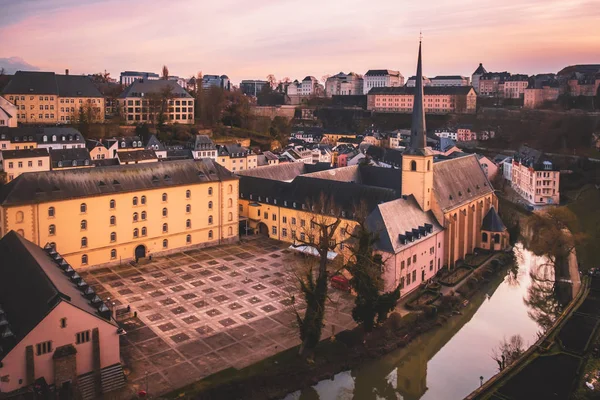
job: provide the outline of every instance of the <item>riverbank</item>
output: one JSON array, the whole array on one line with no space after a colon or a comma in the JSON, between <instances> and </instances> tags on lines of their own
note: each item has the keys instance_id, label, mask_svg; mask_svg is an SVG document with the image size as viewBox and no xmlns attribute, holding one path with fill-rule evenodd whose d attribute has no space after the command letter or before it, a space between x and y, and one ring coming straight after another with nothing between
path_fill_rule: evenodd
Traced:
<instances>
[{"instance_id":1,"label":"riverbank","mask_svg":"<svg viewBox=\"0 0 600 400\"><path fill-rule=\"evenodd\" d=\"M404 347L409 343L422 335L461 317L456 315L456 309L462 309L463 300L468 300L486 288L485 284L494 274L506 270L489 258L472 273L471 277L462 282L462 295L451 294L441 297L435 306L430 306L418 313L414 312L403 317L396 313L392 314L387 322L365 337L360 327L350 331L342 332L332 339L322 341L317 348L314 364L308 364L297 356L297 348L293 348L240 370L230 369L218 373L170 394L164 397L170 398L183 397L187 398L200 397L204 399L238 398L261 399L281 398L290 392L311 386L322 380L331 379L336 373L347 370L383 356L400 347ZM510 254L497 254L493 258L500 257L509 260Z\"/></svg>"},{"instance_id":2,"label":"riverbank","mask_svg":"<svg viewBox=\"0 0 600 400\"><path fill-rule=\"evenodd\" d=\"M588 287L582 284L579 273L576 252L572 251L564 268L568 272L570 282L573 288L573 299L568 306L546 331L540 336L535 344L531 346L522 354L520 358L493 377L466 397L467 400L502 398L522 399L539 398L565 398L572 388L578 372L582 364L581 359L582 352L587 348L598 324L598 317L600 311L596 314L586 306L586 302L593 299L588 298Z\"/></svg>"}]
</instances>

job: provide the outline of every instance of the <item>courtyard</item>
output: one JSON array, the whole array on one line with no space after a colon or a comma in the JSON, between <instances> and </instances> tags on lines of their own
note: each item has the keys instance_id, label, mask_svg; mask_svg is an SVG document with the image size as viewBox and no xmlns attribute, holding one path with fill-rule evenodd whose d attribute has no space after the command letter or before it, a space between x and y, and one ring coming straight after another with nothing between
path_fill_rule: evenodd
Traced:
<instances>
[{"instance_id":1,"label":"courtyard","mask_svg":"<svg viewBox=\"0 0 600 400\"><path fill-rule=\"evenodd\" d=\"M99 296L119 310L131 306L131 317L119 321L127 333L121 336L121 356L127 376L130 391L147 390L150 396L163 394L227 368L242 368L300 343L294 308L302 310L304 306L293 269L305 258L288 249L289 244L254 235L238 245L228 245L187 251L145 261L139 264L129 263L118 266L87 269L79 274L95 289ZM330 288L323 338L355 326L351 313L353 299L349 294Z\"/></svg>"}]
</instances>

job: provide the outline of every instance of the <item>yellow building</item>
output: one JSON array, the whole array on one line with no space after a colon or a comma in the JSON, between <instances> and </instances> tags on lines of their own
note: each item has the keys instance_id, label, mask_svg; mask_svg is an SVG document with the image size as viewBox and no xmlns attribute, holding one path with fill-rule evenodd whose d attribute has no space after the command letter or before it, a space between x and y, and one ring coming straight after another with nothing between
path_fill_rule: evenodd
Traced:
<instances>
[{"instance_id":1,"label":"yellow building","mask_svg":"<svg viewBox=\"0 0 600 400\"><path fill-rule=\"evenodd\" d=\"M4 150L0 152L0 158L2 170L6 175L5 178L5 182L9 182L15 179L24 173L29 172L50 171L50 157L48 151L45 149L24 149L22 150Z\"/></svg>"},{"instance_id":2,"label":"yellow building","mask_svg":"<svg viewBox=\"0 0 600 400\"><path fill-rule=\"evenodd\" d=\"M67 124L78 120L81 108L88 118L96 122L104 122L105 99L87 76L68 75L68 70L64 76L50 72L17 71L11 80L4 89L2 96L17 107L17 122L25 124Z\"/></svg>"},{"instance_id":3,"label":"yellow building","mask_svg":"<svg viewBox=\"0 0 600 400\"><path fill-rule=\"evenodd\" d=\"M238 241L238 177L210 160L174 161L23 174L0 190L0 227L2 236L12 229L37 245L53 244L73 267L111 263L181 250L187 248Z\"/></svg>"},{"instance_id":4,"label":"yellow building","mask_svg":"<svg viewBox=\"0 0 600 400\"><path fill-rule=\"evenodd\" d=\"M250 150L238 144L229 144L227 145L217 145L217 153L216 162L232 172L236 172L258 168L258 156Z\"/></svg>"}]
</instances>

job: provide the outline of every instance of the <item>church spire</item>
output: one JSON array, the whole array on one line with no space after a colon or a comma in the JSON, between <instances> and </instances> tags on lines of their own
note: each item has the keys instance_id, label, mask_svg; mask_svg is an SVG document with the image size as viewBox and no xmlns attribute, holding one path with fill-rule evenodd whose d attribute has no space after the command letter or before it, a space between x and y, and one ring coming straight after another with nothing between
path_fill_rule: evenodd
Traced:
<instances>
[{"instance_id":1,"label":"church spire","mask_svg":"<svg viewBox=\"0 0 600 400\"><path fill-rule=\"evenodd\" d=\"M426 127L424 105L423 83L422 68L421 45L421 39L419 43L418 59L415 86L415 91L413 105L410 145L410 149L413 153L417 150L424 150L426 147Z\"/></svg>"}]
</instances>

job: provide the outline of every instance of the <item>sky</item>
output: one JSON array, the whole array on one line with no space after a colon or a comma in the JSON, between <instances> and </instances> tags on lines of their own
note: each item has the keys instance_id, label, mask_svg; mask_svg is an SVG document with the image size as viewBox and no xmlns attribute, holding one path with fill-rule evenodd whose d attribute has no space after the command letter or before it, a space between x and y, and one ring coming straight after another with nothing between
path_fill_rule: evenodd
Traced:
<instances>
[{"instance_id":1,"label":"sky","mask_svg":"<svg viewBox=\"0 0 600 400\"><path fill-rule=\"evenodd\" d=\"M0 0L0 66L10 73L20 69L62 72L68 68L72 74L92 73L106 70L116 79L123 70L134 70L160 73L163 65L167 65L171 75L190 77L198 73L228 75L235 85L242 79L265 79L268 74L300 80L309 74L318 77L351 71L363 74L369 69L397 69L407 78L415 73L419 31L423 36L424 75L471 75L481 61L487 70L529 74L555 72L568 65L582 63L600 63L600 0L301 0L182 0L170 1L140 0Z\"/></svg>"}]
</instances>

